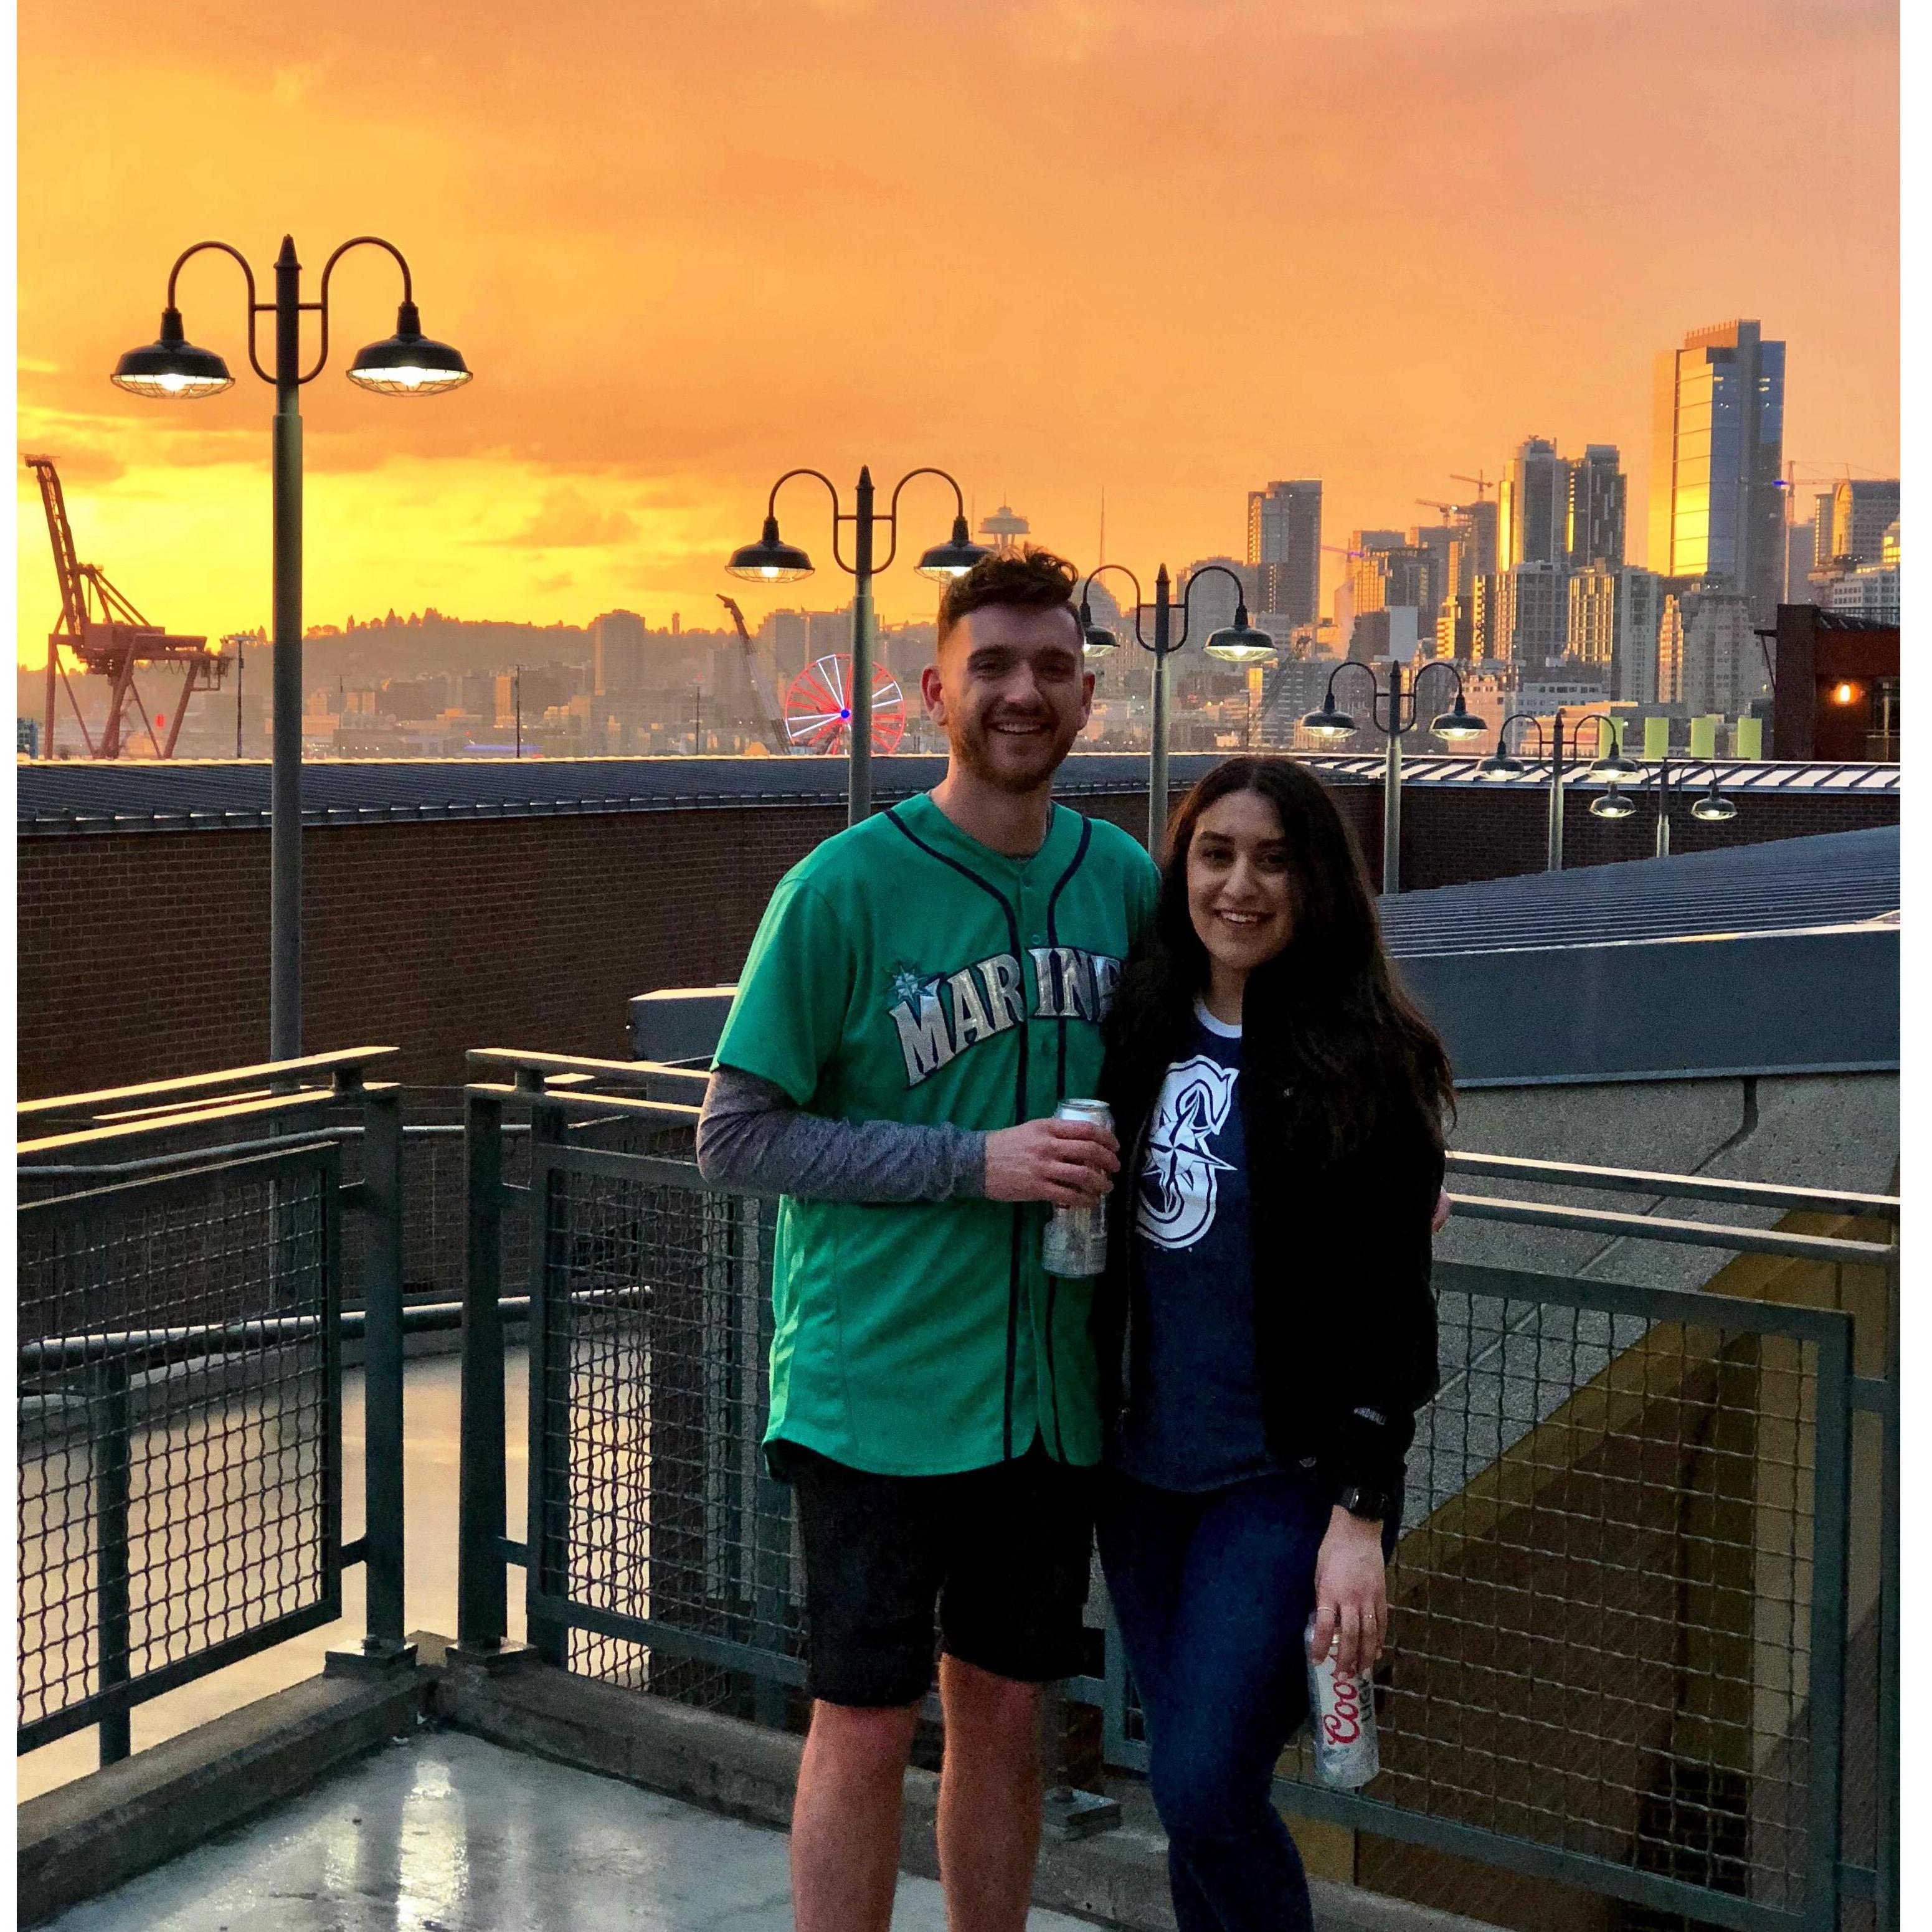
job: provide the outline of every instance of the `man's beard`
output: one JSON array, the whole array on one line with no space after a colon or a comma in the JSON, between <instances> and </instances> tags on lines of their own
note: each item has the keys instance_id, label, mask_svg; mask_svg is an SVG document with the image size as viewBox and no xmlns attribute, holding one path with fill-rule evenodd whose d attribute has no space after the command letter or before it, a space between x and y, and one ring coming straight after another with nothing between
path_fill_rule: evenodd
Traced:
<instances>
[{"instance_id":1,"label":"man's beard","mask_svg":"<svg viewBox=\"0 0 1932 1932\"><path fill-rule=\"evenodd\" d=\"M1035 755L1024 767L1004 766L992 753L992 727L989 722L974 719L948 728L949 746L954 758L978 779L999 790L1019 795L1034 791L1048 782L1070 750L1075 733L1063 733L1052 719L1047 720L1047 734L1034 742Z\"/></svg>"}]
</instances>

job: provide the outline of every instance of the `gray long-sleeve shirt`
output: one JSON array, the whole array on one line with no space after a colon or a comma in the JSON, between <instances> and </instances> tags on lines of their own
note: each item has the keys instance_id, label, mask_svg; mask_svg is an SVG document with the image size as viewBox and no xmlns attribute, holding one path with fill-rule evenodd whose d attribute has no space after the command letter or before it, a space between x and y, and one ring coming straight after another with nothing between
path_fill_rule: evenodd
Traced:
<instances>
[{"instance_id":1,"label":"gray long-sleeve shirt","mask_svg":"<svg viewBox=\"0 0 1932 1932\"><path fill-rule=\"evenodd\" d=\"M926 1126L885 1120L849 1123L800 1110L777 1086L736 1069L720 1065L711 1074L697 1130L697 1163L707 1182L742 1192L834 1202L892 1202L984 1198L986 1135L947 1125Z\"/></svg>"}]
</instances>

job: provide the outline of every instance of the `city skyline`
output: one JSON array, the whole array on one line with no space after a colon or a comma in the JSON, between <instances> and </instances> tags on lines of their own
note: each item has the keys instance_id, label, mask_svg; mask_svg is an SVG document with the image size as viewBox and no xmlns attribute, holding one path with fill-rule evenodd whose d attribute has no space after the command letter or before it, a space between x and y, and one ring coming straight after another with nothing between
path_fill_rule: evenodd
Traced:
<instances>
[{"instance_id":1,"label":"city skyline","mask_svg":"<svg viewBox=\"0 0 1932 1932\"><path fill-rule=\"evenodd\" d=\"M446 52L373 69L358 50L377 14L354 0L324 26L212 10L219 53L154 56L124 0L22 12L21 442L61 462L80 548L160 622L214 637L267 616L267 393L255 385L179 409L141 404L106 384L116 355L152 335L169 260L204 234L235 240L262 267L285 228L314 267L341 238L378 226L410 253L426 329L463 347L478 380L433 409L364 397L331 373L308 391L308 622L431 604L471 617L580 624L613 608L698 620L781 469L813 462L847 488L862 460L881 475L934 460L960 476L976 520L1010 501L1042 542L1094 561L1106 491L1108 556L1140 570L1244 551L1246 495L1275 477L1322 478L1326 532L1423 522L1415 497L1472 498L1457 472L1499 473L1526 436L1621 449L1631 562L1648 530L1652 362L1693 331L1742 314L1790 346L1784 447L1807 471L1897 475L1896 31L1882 7L1469 4L1445 11L1379 0L1345 31L1318 31L1245 2L1191 10L1184 34L1152 4L971 6L957 15L854 0L772 13L727 4L627 37L616 10L568 0L539 46L509 9L472 8ZM1616 178L1585 216L1573 187L1512 165L1547 135L1582 67L1617 141ZM38 663L57 604L44 529L22 471L16 656ZM189 336L238 358L242 293L232 268L205 260L183 280ZM752 622L776 602L838 604L822 494L795 484L780 504L787 534L820 556L821 574L790 596L747 599ZM387 332L397 298L378 263L356 262L338 278L338 332L350 344ZM1756 130L1783 118L1808 157L1772 200L1756 192ZM1694 174L1731 217L1676 249L1678 182ZM1685 125L1658 74L1706 61L1727 79ZM1522 235L1560 236L1568 220L1580 245L1553 248L1527 284L1497 272ZM902 568L879 580L886 620L929 614L931 588ZM1148 300L1149 251L1188 236L1174 300ZM907 494L909 539L944 534L943 490ZM991 237L985 267L928 218L948 206ZM1292 154L1301 190L1288 221L1268 184ZM1068 300L1016 299L1034 259ZM1355 248L1352 224L1372 203L1384 246ZM1054 182L1045 209L1000 184ZM984 43L961 65L946 35L970 30ZM729 55L726 116L707 80ZM1343 560L1326 559L1324 613ZM1403 261L1401 298L1379 264Z\"/></svg>"}]
</instances>

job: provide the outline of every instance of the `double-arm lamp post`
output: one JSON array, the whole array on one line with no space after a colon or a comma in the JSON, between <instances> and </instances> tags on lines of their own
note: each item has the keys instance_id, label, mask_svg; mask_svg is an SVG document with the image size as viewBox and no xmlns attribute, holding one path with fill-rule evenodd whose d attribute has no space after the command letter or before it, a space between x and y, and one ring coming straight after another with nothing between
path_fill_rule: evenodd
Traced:
<instances>
[{"instance_id":1,"label":"double-arm lamp post","mask_svg":"<svg viewBox=\"0 0 1932 1932\"><path fill-rule=\"evenodd\" d=\"M834 562L855 579L851 634L851 675L841 705L849 747L848 824L858 824L870 814L874 625L873 579L875 572L890 568L897 554L898 498L906 484L919 476L935 476L951 486L956 502L951 538L923 551L916 567L920 573L942 583L964 574L988 550L970 541L960 485L947 472L928 466L912 470L895 484L884 518L874 512L874 487L868 465L860 470L850 512L842 508L836 486L824 473L808 467L788 470L771 488L760 539L734 550L725 566L731 574L748 581L769 584L803 579L815 567L805 550L782 538L776 512L778 490L794 477L811 476L824 484L832 499ZM890 528L890 544L883 561L874 561L874 531L882 521ZM840 544L842 528L853 526L852 555L848 561Z\"/></svg>"},{"instance_id":2,"label":"double-arm lamp post","mask_svg":"<svg viewBox=\"0 0 1932 1932\"><path fill-rule=\"evenodd\" d=\"M302 691L302 466L299 390L320 374L328 361L329 281L337 263L353 248L371 245L388 251L401 269L404 290L394 335L360 350L346 371L350 381L379 395L417 396L443 393L469 382L471 373L457 350L422 335L408 262L392 243L367 235L345 242L327 260L316 302L301 299L301 269L292 238L285 236L274 266L274 300L260 301L254 272L246 257L228 243L204 240L185 250L171 268L158 340L122 356L111 379L122 389L148 399L192 400L228 389L235 380L222 356L188 342L175 297L182 268L202 250L224 252L240 265L247 289L248 359L255 374L276 391L272 430L273 754L272 786L270 1058L294 1059L302 1054L301 792ZM321 343L313 366L302 368L301 316L308 312L320 316ZM264 368L256 350L257 316L274 316L273 370Z\"/></svg>"},{"instance_id":3,"label":"double-arm lamp post","mask_svg":"<svg viewBox=\"0 0 1932 1932\"><path fill-rule=\"evenodd\" d=\"M1212 575L1226 576L1235 586L1237 601L1234 624L1210 632L1204 646L1208 654L1226 662L1255 663L1273 655L1274 640L1251 625L1240 578L1224 566L1206 566L1190 574L1179 602L1180 623L1175 630L1170 576L1164 563L1157 568L1154 604L1145 604L1138 578L1125 566L1103 564L1089 574L1081 586L1079 617L1088 656L1098 658L1112 652L1119 641L1111 631L1094 622L1087 591L1095 579L1108 572L1118 572L1133 584L1136 601L1132 610L1134 640L1153 655L1148 849L1157 860L1168 814L1168 660L1186 644L1193 594L1198 585ZM1142 628L1142 613L1151 610L1154 634L1150 640Z\"/></svg>"},{"instance_id":4,"label":"double-arm lamp post","mask_svg":"<svg viewBox=\"0 0 1932 1932\"><path fill-rule=\"evenodd\" d=\"M1654 778L1657 791L1654 856L1668 856L1671 849L1670 808L1676 778L1668 759L1639 771L1635 785L1639 792ZM1720 774L1714 765L1709 770L1708 788L1690 806L1691 816L1704 823L1724 823L1737 817L1737 806L1720 790ZM1634 815L1637 801L1614 782L1608 790L1592 800L1589 808L1592 816L1616 821Z\"/></svg>"},{"instance_id":5,"label":"double-arm lamp post","mask_svg":"<svg viewBox=\"0 0 1932 1932\"><path fill-rule=\"evenodd\" d=\"M1552 872L1563 868L1565 718L1560 706L1554 714L1548 754L1550 766L1548 807L1546 869ZM1600 755L1588 768L1588 775L1607 781L1615 796L1618 785L1643 779L1643 768L1624 757L1615 736L1616 722L1605 713L1591 713L1574 720L1571 741L1580 738L1582 724L1594 724ZM1536 725L1540 757L1544 752L1541 719L1531 713L1513 713L1504 718L1498 728L1496 750L1478 767L1478 776L1498 780L1522 773L1521 763L1508 752L1506 742L1509 725L1522 720ZM1625 815L1614 811L1596 815L1613 817ZM1606 748L1604 745L1605 733L1611 734Z\"/></svg>"},{"instance_id":6,"label":"double-arm lamp post","mask_svg":"<svg viewBox=\"0 0 1932 1932\"><path fill-rule=\"evenodd\" d=\"M1436 659L1424 665L1404 691L1404 665L1391 659L1387 688L1380 686L1370 664L1360 660L1346 660L1330 674L1321 710L1308 714L1302 721L1304 728L1318 737L1336 741L1353 735L1358 728L1356 719L1335 706L1335 685L1343 673L1354 670L1369 677L1370 688L1370 723L1386 738L1382 894L1386 897L1400 892L1401 743L1402 734L1416 725L1420 683L1431 673L1446 672L1454 682L1453 708L1432 719L1432 734L1450 744L1480 736L1486 728L1482 721L1468 711L1460 674L1448 659Z\"/></svg>"}]
</instances>

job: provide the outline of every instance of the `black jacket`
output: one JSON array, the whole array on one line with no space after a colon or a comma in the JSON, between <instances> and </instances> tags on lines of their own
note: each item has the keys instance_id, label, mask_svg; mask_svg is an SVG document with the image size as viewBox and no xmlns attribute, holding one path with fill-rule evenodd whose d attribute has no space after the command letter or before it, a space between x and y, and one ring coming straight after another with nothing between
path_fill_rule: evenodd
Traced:
<instances>
[{"instance_id":1,"label":"black jacket","mask_svg":"<svg viewBox=\"0 0 1932 1932\"><path fill-rule=\"evenodd\" d=\"M1403 1460L1414 1435L1414 1414L1438 1387L1436 1316L1431 1284L1432 1214L1444 1171L1438 1140L1412 1098L1396 1095L1379 1106L1361 1145L1337 1157L1328 1149L1326 1133L1294 1090L1245 1066L1238 1086L1246 1142L1256 1284L1256 1348L1269 1449L1283 1461L1315 1456L1335 1489L1356 1484L1400 1498ZM1104 1419L1112 1434L1124 1414L1130 1320L1140 1258L1132 1210L1156 1088L1144 1072L1132 1091L1116 1057L1103 1083L1123 1151L1121 1172L1108 1199L1108 1268L1094 1299L1093 1318Z\"/></svg>"}]
</instances>

